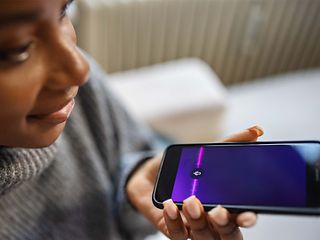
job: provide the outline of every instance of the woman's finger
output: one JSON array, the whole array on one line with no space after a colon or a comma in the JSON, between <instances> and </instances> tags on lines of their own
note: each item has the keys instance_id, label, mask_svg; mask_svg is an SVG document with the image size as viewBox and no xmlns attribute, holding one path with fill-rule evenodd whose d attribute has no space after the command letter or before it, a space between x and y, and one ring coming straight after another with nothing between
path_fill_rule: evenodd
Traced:
<instances>
[{"instance_id":1,"label":"woman's finger","mask_svg":"<svg viewBox=\"0 0 320 240\"><path fill-rule=\"evenodd\" d=\"M192 236L192 239L197 240L207 240L214 239L214 236L210 226L208 223L206 214L204 211L203 207L200 202L195 196L192 196L188 198L183 202L183 213L187 220L189 225Z\"/></svg>"},{"instance_id":2,"label":"woman's finger","mask_svg":"<svg viewBox=\"0 0 320 240\"><path fill-rule=\"evenodd\" d=\"M233 219L227 210L219 205L210 211L208 213L208 220L213 226L215 230L220 236L221 240L242 240L243 238L240 230L238 226Z\"/></svg>"},{"instance_id":3,"label":"woman's finger","mask_svg":"<svg viewBox=\"0 0 320 240\"><path fill-rule=\"evenodd\" d=\"M250 227L254 226L257 220L257 215L255 213L251 212L246 212L239 214L236 218L236 223L241 227L247 228Z\"/></svg>"},{"instance_id":4,"label":"woman's finger","mask_svg":"<svg viewBox=\"0 0 320 240\"><path fill-rule=\"evenodd\" d=\"M184 224L179 211L177 207L173 202L171 199L164 201L163 203L164 207L164 211L163 212L165 221L170 239L177 240L183 240L188 238L188 232Z\"/></svg>"},{"instance_id":5,"label":"woman's finger","mask_svg":"<svg viewBox=\"0 0 320 240\"><path fill-rule=\"evenodd\" d=\"M257 126L252 126L254 127L251 127L238 133L232 135L224 139L223 142L242 142L249 141L247 142L256 141L258 137L262 136L264 133L261 127Z\"/></svg>"}]
</instances>

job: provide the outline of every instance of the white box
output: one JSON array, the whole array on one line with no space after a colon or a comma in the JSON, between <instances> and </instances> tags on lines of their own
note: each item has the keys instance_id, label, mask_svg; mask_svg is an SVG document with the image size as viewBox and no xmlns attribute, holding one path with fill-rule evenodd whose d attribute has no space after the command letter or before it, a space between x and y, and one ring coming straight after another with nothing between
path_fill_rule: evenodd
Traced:
<instances>
[{"instance_id":1,"label":"white box","mask_svg":"<svg viewBox=\"0 0 320 240\"><path fill-rule=\"evenodd\" d=\"M220 136L220 122L225 105L226 99L226 90L218 78L207 64L198 59L183 59L180 60L115 74L109 75L110 84L112 89L133 115L146 122L158 132L179 142L202 141L211 141Z\"/></svg>"}]
</instances>

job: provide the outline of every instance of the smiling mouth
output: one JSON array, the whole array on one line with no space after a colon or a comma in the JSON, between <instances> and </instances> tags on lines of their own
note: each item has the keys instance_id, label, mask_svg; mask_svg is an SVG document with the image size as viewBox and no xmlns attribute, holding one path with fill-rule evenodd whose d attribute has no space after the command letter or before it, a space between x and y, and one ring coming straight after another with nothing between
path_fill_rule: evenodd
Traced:
<instances>
[{"instance_id":1,"label":"smiling mouth","mask_svg":"<svg viewBox=\"0 0 320 240\"><path fill-rule=\"evenodd\" d=\"M68 103L59 110L51 113L50 114L36 115L32 115L28 116L28 119L31 121L39 121L44 123L51 124L55 125L63 123L67 121L73 109L75 104L75 100L73 99L71 99Z\"/></svg>"}]
</instances>

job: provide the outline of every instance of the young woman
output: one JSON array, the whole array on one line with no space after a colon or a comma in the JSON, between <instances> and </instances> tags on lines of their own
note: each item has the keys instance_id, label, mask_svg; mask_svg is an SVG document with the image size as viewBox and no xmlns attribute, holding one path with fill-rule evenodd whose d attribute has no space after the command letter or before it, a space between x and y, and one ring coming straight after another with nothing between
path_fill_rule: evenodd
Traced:
<instances>
[{"instance_id":1,"label":"young woman","mask_svg":"<svg viewBox=\"0 0 320 240\"><path fill-rule=\"evenodd\" d=\"M126 112L101 82L106 77L93 60L83 55L76 45L76 37L71 23L65 13L70 1L62 0L0 0L0 7L0 239L133 239L142 238L145 232L143 227L137 224L137 216L141 213L159 230L172 239L186 239L190 236L194 239L243 239L238 226L249 227L255 223L257 217L252 213L245 213L235 216L230 215L225 208L218 207L205 214L200 203L194 196L185 201L183 210L181 213L171 201L166 201L164 210L159 210L152 205L151 194L160 161L151 151L153 139L150 133L131 119ZM226 141L254 141L263 133L257 128L253 127L231 137Z\"/></svg>"}]
</instances>

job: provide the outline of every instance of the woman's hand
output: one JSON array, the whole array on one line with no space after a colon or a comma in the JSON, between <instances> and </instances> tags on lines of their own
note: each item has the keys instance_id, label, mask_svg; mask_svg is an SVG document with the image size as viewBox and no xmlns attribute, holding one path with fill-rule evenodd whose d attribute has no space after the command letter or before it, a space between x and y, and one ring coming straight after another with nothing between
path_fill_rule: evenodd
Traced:
<instances>
[{"instance_id":1,"label":"woman's hand","mask_svg":"<svg viewBox=\"0 0 320 240\"><path fill-rule=\"evenodd\" d=\"M159 156L143 164L130 179L127 185L127 191L129 199L136 208L146 217L162 232L171 239L185 239L190 238L198 240L206 239L237 240L243 239L239 227L250 227L254 225L256 221L256 215L250 212L246 212L235 215L230 214L225 208L219 206L206 213L203 208L199 200L193 196L185 200L183 204L183 210L180 212L174 203L170 200L165 201L163 210L156 208L152 202L152 194L158 170L160 165L161 157ZM224 142L239 142L256 141L264 132L258 127L253 127L236 134L235 134L224 140Z\"/></svg>"}]
</instances>

